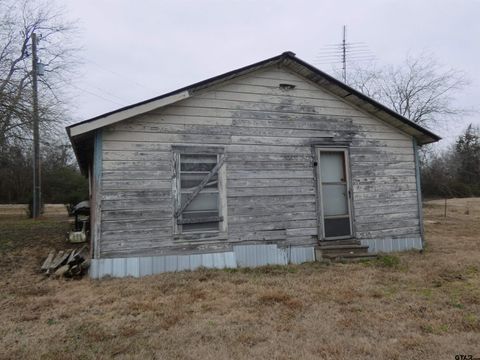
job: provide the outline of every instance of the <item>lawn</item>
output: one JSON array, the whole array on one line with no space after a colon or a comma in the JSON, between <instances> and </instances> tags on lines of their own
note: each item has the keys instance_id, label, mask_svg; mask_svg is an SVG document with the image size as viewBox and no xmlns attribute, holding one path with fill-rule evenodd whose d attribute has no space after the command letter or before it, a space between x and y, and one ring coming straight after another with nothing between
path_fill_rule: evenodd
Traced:
<instances>
[{"instance_id":1,"label":"lawn","mask_svg":"<svg viewBox=\"0 0 480 360\"><path fill-rule=\"evenodd\" d=\"M450 200L445 219L442 200L429 202L425 205L426 248L423 254L412 252L383 256L379 260L361 263L329 264L314 263L295 266L234 270L207 270L165 274L136 279L79 280L45 279L38 270L42 260L53 245L58 249L66 246L64 239L68 226L66 217L56 216L35 222L10 216L0 218L0 358L89 359L107 358L184 359L244 359L257 358L282 359L452 359L461 354L480 357L480 199Z\"/></svg>"}]
</instances>

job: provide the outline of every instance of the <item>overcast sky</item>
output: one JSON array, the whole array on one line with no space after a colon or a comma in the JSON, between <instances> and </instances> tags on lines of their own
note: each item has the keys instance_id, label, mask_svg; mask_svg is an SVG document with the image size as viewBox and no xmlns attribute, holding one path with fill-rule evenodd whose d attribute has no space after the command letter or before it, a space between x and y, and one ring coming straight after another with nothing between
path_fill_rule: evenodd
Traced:
<instances>
[{"instance_id":1,"label":"overcast sky","mask_svg":"<svg viewBox=\"0 0 480 360\"><path fill-rule=\"evenodd\" d=\"M458 105L467 108L478 109L480 74L478 67L480 56L480 1L471 0L441 1L379 1L306 1L296 0L284 1L240 0L206 1L116 0L65 0L69 18L77 19L80 28L79 43L83 48L82 54L83 62L79 70L81 75L72 90L76 96L76 107L73 112L74 121L80 121L123 106L146 99L278 54L288 50L295 52L297 56L327 72L333 71L331 65L318 63L317 57L325 45L340 42L342 26L346 24L348 42L365 42L379 65L400 63L409 52L413 54L428 52L443 64L465 72L471 82L470 86L458 96ZM480 125L480 114L472 114L449 126L449 130L435 129L449 143L470 122Z\"/></svg>"}]
</instances>

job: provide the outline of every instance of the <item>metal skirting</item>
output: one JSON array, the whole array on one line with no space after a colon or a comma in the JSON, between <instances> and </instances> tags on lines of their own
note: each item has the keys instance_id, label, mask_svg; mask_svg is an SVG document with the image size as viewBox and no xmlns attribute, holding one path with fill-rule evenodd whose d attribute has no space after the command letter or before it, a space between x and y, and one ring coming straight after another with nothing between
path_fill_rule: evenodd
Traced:
<instances>
[{"instance_id":1,"label":"metal skirting","mask_svg":"<svg viewBox=\"0 0 480 360\"><path fill-rule=\"evenodd\" d=\"M138 277L166 272L172 272L198 269L202 267L219 269L243 267L255 267L269 265L277 265L298 264L315 261L314 247L279 247L275 244L254 244L250 245L233 245L233 251L203 254L173 255L103 259L92 259L90 271L90 276L96 280L106 276L117 277ZM385 252L392 252L410 250L422 250L421 236L414 238L388 239L375 239L361 240L361 244L370 246L368 251L372 253Z\"/></svg>"},{"instance_id":2,"label":"metal skirting","mask_svg":"<svg viewBox=\"0 0 480 360\"><path fill-rule=\"evenodd\" d=\"M315 261L314 247L283 247L279 248L276 244L256 244L254 245L242 245L234 246L234 251L238 267L255 267L269 265L276 265L299 264L307 262Z\"/></svg>"},{"instance_id":3,"label":"metal skirting","mask_svg":"<svg viewBox=\"0 0 480 360\"><path fill-rule=\"evenodd\" d=\"M368 251L369 253L373 253L386 252L384 253L392 252L396 252L410 250L423 250L422 241L420 236L413 238L408 238L386 239L374 239L360 240L361 244L369 246Z\"/></svg>"},{"instance_id":4,"label":"metal skirting","mask_svg":"<svg viewBox=\"0 0 480 360\"><path fill-rule=\"evenodd\" d=\"M315 261L315 251L314 247L290 247L286 249L289 251L289 262L293 264L300 264L306 262L311 262Z\"/></svg>"},{"instance_id":5,"label":"metal skirting","mask_svg":"<svg viewBox=\"0 0 480 360\"><path fill-rule=\"evenodd\" d=\"M280 248L274 244L259 244L257 245L239 245L233 247L233 251L216 253L183 255L173 255L142 257L117 258L109 259L92 259L90 271L90 276L95 279L99 279L106 276L117 277L125 277L127 276L138 277L166 272L171 272L197 269L201 267L223 269L223 268L254 267L269 265L285 265L289 263L298 264L315 260L314 247L294 247Z\"/></svg>"},{"instance_id":6,"label":"metal skirting","mask_svg":"<svg viewBox=\"0 0 480 360\"><path fill-rule=\"evenodd\" d=\"M266 244L264 245L260 244L258 245L244 245L234 246L234 252L236 257L237 265L240 267L254 267L268 265L284 265L288 264L287 252L286 249L278 248L276 244Z\"/></svg>"},{"instance_id":7,"label":"metal skirting","mask_svg":"<svg viewBox=\"0 0 480 360\"><path fill-rule=\"evenodd\" d=\"M92 259L90 271L90 277L97 279L107 276L118 277L124 277L129 276L138 277L166 272L171 272L197 269L201 267L222 269L225 268L237 268L234 252L223 252L221 253L198 254L184 255L173 255L142 257L116 258L110 259Z\"/></svg>"}]
</instances>

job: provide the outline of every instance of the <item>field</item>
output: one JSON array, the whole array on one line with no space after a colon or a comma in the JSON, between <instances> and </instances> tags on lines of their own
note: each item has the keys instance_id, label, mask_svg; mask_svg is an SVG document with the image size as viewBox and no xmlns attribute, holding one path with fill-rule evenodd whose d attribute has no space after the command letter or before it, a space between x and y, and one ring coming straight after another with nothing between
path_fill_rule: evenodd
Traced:
<instances>
[{"instance_id":1,"label":"field","mask_svg":"<svg viewBox=\"0 0 480 360\"><path fill-rule=\"evenodd\" d=\"M138 279L110 279L101 281L45 279L37 270L51 247L65 247L64 238L68 225L65 215L54 213L37 222L10 215L0 216L0 358L89 359L107 358L178 359L249 359L253 358L288 359L452 359L461 354L480 357L480 199L455 199L448 202L447 217L443 217L443 201L432 201L425 204L426 249L423 253L413 252L383 256L379 260L361 263L332 264L316 263L284 267L272 267L231 271L211 270L165 274Z\"/></svg>"}]
</instances>

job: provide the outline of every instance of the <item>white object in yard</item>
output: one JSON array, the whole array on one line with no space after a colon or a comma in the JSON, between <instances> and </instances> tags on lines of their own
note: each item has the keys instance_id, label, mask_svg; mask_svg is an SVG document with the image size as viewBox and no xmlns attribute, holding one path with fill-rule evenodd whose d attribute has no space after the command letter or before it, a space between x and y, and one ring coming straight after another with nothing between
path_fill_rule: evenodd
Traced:
<instances>
[{"instance_id":1,"label":"white object in yard","mask_svg":"<svg viewBox=\"0 0 480 360\"><path fill-rule=\"evenodd\" d=\"M86 241L86 233L85 229L86 225L86 222L83 222L82 228L81 231L73 231L69 232L68 239L69 242L72 243L82 243Z\"/></svg>"}]
</instances>

